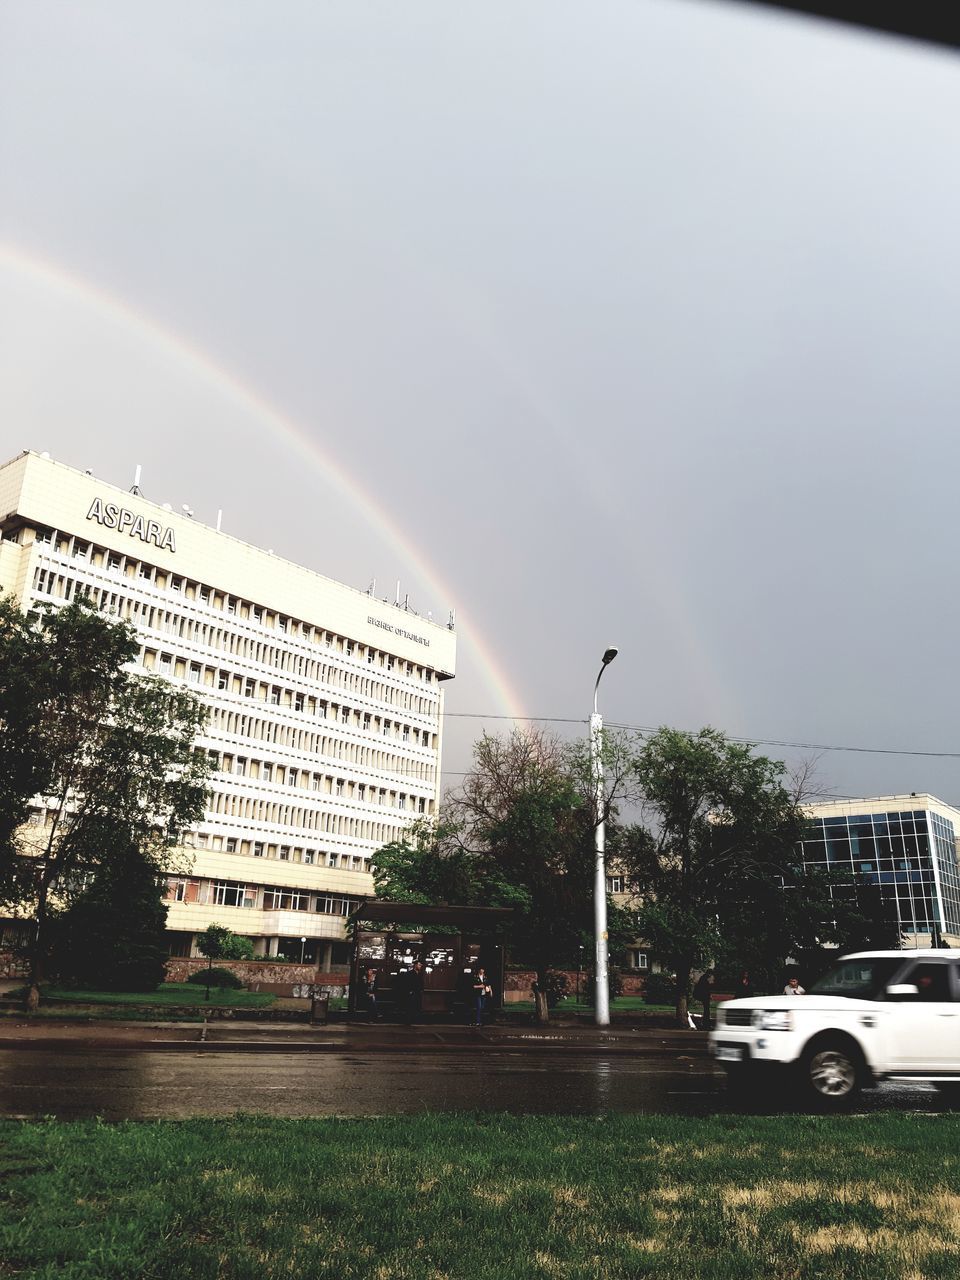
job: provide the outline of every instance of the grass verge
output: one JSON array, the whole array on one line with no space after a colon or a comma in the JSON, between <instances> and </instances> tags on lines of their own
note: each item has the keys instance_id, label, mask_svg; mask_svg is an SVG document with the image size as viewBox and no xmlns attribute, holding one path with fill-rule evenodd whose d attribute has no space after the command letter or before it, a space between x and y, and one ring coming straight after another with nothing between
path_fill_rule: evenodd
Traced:
<instances>
[{"instance_id":1,"label":"grass verge","mask_svg":"<svg viewBox=\"0 0 960 1280\"><path fill-rule=\"evenodd\" d=\"M205 987L194 984L165 983L155 991L142 993L80 990L44 985L41 997L78 1005L96 1005L144 1007L195 1006L199 1008L212 1006L244 1008L265 1007L272 1005L276 998L273 994L211 987L209 1000L205 998Z\"/></svg>"},{"instance_id":2,"label":"grass verge","mask_svg":"<svg viewBox=\"0 0 960 1280\"><path fill-rule=\"evenodd\" d=\"M698 1280L954 1280L960 1264L960 1116L874 1115L855 1117L527 1117L440 1115L371 1119L284 1120L254 1117L108 1126L93 1122L0 1123L0 1272L38 1280L102 1277L183 1280L307 1276L324 1280L621 1280L640 1276Z\"/></svg>"}]
</instances>

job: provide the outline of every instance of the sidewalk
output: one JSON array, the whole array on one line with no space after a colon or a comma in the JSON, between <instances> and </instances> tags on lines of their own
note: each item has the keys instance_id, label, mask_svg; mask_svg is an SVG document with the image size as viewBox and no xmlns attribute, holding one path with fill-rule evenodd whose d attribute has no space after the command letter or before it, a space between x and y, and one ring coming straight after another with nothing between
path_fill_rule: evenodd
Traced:
<instances>
[{"instance_id":1,"label":"sidewalk","mask_svg":"<svg viewBox=\"0 0 960 1280\"><path fill-rule=\"evenodd\" d=\"M336 1023L321 1025L229 1021L204 1023L32 1020L25 1018L0 1021L0 1050L61 1049L76 1052L111 1050L134 1052L179 1051L366 1053L496 1053L553 1052L609 1056L613 1055L703 1057L706 1052L706 1034L697 1031L553 1024L542 1026L492 1025L476 1028L448 1024L400 1025L396 1024Z\"/></svg>"}]
</instances>

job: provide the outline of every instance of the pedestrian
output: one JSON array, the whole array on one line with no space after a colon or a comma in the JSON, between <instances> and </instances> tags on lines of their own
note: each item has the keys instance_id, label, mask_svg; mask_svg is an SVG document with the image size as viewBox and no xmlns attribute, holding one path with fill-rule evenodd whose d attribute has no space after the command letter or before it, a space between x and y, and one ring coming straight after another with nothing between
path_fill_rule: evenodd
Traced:
<instances>
[{"instance_id":1,"label":"pedestrian","mask_svg":"<svg viewBox=\"0 0 960 1280\"><path fill-rule=\"evenodd\" d=\"M709 1030L711 1026L711 1017L712 1011L711 1007L712 993L715 979L714 970L707 970L699 978L693 989L694 998L701 1001L703 1010L702 1029Z\"/></svg>"},{"instance_id":2,"label":"pedestrian","mask_svg":"<svg viewBox=\"0 0 960 1280\"><path fill-rule=\"evenodd\" d=\"M361 977L361 998L368 1015L370 1021L374 1021L379 1015L377 1002L379 975L376 969L369 967Z\"/></svg>"},{"instance_id":3,"label":"pedestrian","mask_svg":"<svg viewBox=\"0 0 960 1280\"><path fill-rule=\"evenodd\" d=\"M423 1000L425 985L425 968L422 961L418 960L414 962L410 976L410 993L411 1015L412 1019L418 1022L422 1020Z\"/></svg>"},{"instance_id":4,"label":"pedestrian","mask_svg":"<svg viewBox=\"0 0 960 1280\"><path fill-rule=\"evenodd\" d=\"M788 980L784 990L784 994L798 996L806 994L805 989L799 984L799 980L797 976L793 974Z\"/></svg>"},{"instance_id":5,"label":"pedestrian","mask_svg":"<svg viewBox=\"0 0 960 1280\"><path fill-rule=\"evenodd\" d=\"M753 985L748 970L743 970L740 976L739 983L739 993L740 997L750 997L753 993Z\"/></svg>"},{"instance_id":6,"label":"pedestrian","mask_svg":"<svg viewBox=\"0 0 960 1280\"><path fill-rule=\"evenodd\" d=\"M482 1023L486 1002L492 995L492 988L489 984L483 966L478 966L473 975L472 987L474 1000L475 1025L479 1027Z\"/></svg>"}]
</instances>

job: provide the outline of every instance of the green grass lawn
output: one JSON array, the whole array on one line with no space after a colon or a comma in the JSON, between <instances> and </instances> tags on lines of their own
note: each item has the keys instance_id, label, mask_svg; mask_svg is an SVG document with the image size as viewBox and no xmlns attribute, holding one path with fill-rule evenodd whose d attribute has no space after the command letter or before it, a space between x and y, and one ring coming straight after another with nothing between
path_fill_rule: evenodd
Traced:
<instances>
[{"instance_id":1,"label":"green grass lawn","mask_svg":"<svg viewBox=\"0 0 960 1280\"><path fill-rule=\"evenodd\" d=\"M673 1013L675 1005L648 1004L642 996L624 996L611 999L610 1004L611 1013L643 1012L654 1013ZM593 1005L582 999L578 1000L574 997L569 997L560 1001L550 1013L560 1015L586 1013L593 1014ZM534 1011L534 1001L521 1001L504 1003L504 1011L530 1012ZM698 1004L695 1011L699 1011Z\"/></svg>"},{"instance_id":2,"label":"green grass lawn","mask_svg":"<svg viewBox=\"0 0 960 1280\"><path fill-rule=\"evenodd\" d=\"M823 1280L953 1280L960 1270L960 1116L881 1114L851 1117L527 1117L447 1115L369 1119L284 1120L260 1118L119 1124L0 1121L0 1274L40 1280L155 1280L265 1280L303 1276L317 1280L598 1280Z\"/></svg>"},{"instance_id":3,"label":"green grass lawn","mask_svg":"<svg viewBox=\"0 0 960 1280\"><path fill-rule=\"evenodd\" d=\"M160 1008L171 1006L202 1006L213 1005L244 1008L265 1007L274 1004L276 997L271 994L211 987L209 1002L205 997L206 988L195 984L165 983L154 992L140 993L87 991L44 985L41 995L76 1004L89 1004L119 1006L156 1006Z\"/></svg>"}]
</instances>

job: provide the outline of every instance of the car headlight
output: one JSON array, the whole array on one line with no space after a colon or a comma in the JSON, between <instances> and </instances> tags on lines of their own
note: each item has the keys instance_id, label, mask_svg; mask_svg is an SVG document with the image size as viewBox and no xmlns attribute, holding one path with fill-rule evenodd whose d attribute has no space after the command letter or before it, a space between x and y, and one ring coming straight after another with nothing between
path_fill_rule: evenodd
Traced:
<instances>
[{"instance_id":1,"label":"car headlight","mask_svg":"<svg viewBox=\"0 0 960 1280\"><path fill-rule=\"evenodd\" d=\"M754 1028L765 1031L793 1031L794 1017L792 1010L756 1010L753 1015L752 1024Z\"/></svg>"}]
</instances>

